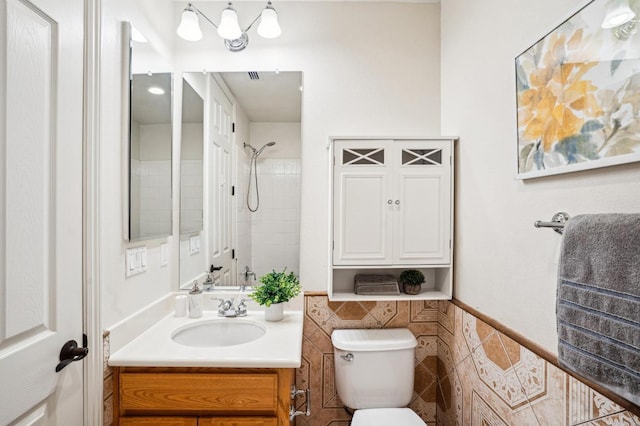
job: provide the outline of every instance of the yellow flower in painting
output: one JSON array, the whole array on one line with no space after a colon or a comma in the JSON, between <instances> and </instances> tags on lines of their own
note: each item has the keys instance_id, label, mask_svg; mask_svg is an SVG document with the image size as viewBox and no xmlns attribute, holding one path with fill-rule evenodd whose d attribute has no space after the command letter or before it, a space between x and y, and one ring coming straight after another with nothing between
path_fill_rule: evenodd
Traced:
<instances>
[{"instance_id":1,"label":"yellow flower in painting","mask_svg":"<svg viewBox=\"0 0 640 426\"><path fill-rule=\"evenodd\" d=\"M541 141L541 148L547 152L557 143L568 137L578 134L586 121L604 114L594 94L598 88L589 80L584 79L585 72L597 65L597 62L566 63L566 49L576 48L580 43L582 32L578 29L567 42L563 34L552 35L538 68L534 69L528 76L529 87L518 94L518 125L525 139L531 141Z\"/></svg>"}]
</instances>

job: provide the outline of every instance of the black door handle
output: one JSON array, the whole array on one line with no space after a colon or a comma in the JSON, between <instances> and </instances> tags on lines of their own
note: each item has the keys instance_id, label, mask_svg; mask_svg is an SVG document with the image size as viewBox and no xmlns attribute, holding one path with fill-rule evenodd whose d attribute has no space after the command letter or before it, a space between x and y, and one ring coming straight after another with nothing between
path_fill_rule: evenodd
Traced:
<instances>
[{"instance_id":1,"label":"black door handle","mask_svg":"<svg viewBox=\"0 0 640 426\"><path fill-rule=\"evenodd\" d=\"M72 362L80 360L86 357L89 351L87 344L87 338L86 334L83 334L83 347L78 347L76 340L70 340L65 343L61 349L59 357L60 361L56 367L55 371L59 372L69 364Z\"/></svg>"}]
</instances>

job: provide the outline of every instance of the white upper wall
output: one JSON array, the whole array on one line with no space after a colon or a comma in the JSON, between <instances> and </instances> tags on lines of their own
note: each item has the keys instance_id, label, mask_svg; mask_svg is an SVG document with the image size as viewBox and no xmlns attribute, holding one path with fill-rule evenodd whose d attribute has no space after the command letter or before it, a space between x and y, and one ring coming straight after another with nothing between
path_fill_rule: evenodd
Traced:
<instances>
[{"instance_id":1,"label":"white upper wall","mask_svg":"<svg viewBox=\"0 0 640 426\"><path fill-rule=\"evenodd\" d=\"M533 228L534 220L549 220L555 212L565 211L572 215L587 213L640 211L640 169L637 164L626 165L524 181L515 180L517 152L515 71L514 58L584 5L588 1L524 0L489 0L481 2L458 0L444 0L442 4L442 126L444 134L459 135L456 164L455 297L465 303L512 328L555 353L557 342L555 317L556 276L561 237L551 230ZM500 11L499 20L495 11Z\"/></svg>"}]
</instances>

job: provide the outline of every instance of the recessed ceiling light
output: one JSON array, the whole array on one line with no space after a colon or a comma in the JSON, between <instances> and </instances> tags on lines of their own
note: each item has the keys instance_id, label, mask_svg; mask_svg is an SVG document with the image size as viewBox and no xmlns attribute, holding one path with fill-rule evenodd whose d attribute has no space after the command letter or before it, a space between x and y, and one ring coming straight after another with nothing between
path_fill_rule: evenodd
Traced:
<instances>
[{"instance_id":1,"label":"recessed ceiling light","mask_svg":"<svg viewBox=\"0 0 640 426\"><path fill-rule=\"evenodd\" d=\"M165 92L162 88L155 86L153 86L148 88L148 92L155 95L161 95L165 93Z\"/></svg>"}]
</instances>

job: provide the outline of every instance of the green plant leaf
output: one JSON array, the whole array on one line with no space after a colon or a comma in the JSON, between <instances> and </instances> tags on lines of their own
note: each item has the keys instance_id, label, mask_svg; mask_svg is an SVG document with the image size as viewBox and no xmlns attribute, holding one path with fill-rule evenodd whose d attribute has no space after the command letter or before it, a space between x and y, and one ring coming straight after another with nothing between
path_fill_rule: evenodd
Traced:
<instances>
[{"instance_id":1,"label":"green plant leaf","mask_svg":"<svg viewBox=\"0 0 640 426\"><path fill-rule=\"evenodd\" d=\"M269 306L273 304L286 302L299 295L302 289L298 278L293 272L287 273L285 267L282 272L273 271L258 278L262 285L258 286L250 296L255 301L261 305Z\"/></svg>"}]
</instances>

